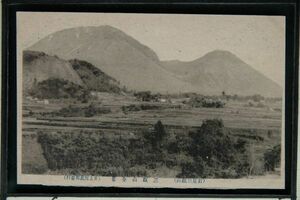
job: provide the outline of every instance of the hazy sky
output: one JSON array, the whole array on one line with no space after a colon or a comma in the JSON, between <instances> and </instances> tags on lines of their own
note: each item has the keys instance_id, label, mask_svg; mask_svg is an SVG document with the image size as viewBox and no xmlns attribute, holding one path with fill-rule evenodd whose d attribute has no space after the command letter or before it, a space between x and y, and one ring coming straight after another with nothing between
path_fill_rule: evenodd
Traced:
<instances>
[{"instance_id":1,"label":"hazy sky","mask_svg":"<svg viewBox=\"0 0 300 200\"><path fill-rule=\"evenodd\" d=\"M111 25L123 31L137 40L155 51L161 60L169 60L176 59L186 61L196 59L211 51L218 49L230 51L259 71L282 86L284 85L285 46L285 18L280 16L244 16L222 15L203 15L137 14L95 13L66 13L32 12L22 12L17 14L18 48L24 49L30 46L44 37L54 32L67 28L82 26L90 26Z\"/></svg>"}]
</instances>

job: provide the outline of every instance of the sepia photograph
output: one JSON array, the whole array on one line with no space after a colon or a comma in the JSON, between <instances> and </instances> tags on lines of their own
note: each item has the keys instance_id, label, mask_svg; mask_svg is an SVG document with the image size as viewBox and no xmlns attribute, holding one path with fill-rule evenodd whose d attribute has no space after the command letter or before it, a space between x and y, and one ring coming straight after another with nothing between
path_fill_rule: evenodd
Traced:
<instances>
[{"instance_id":1,"label":"sepia photograph","mask_svg":"<svg viewBox=\"0 0 300 200\"><path fill-rule=\"evenodd\" d=\"M284 150L285 38L285 16L171 14L31 12L17 12L17 43L18 155L18 184L30 184L82 186L172 188L208 188L212 189L261 188L275 189L284 188Z\"/></svg>"}]
</instances>

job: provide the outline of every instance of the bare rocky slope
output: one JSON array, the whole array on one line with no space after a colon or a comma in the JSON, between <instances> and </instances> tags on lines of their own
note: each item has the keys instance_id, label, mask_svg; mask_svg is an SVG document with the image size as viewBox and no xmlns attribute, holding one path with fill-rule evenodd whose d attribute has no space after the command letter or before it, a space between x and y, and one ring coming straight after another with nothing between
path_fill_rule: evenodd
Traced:
<instances>
[{"instance_id":1,"label":"bare rocky slope","mask_svg":"<svg viewBox=\"0 0 300 200\"><path fill-rule=\"evenodd\" d=\"M35 84L43 81L49 79L54 78L61 79L69 81L78 85L84 85L80 78L78 74L73 70L72 66L69 62L54 56L50 56L42 52L30 51L23 51L23 89L27 90L31 88Z\"/></svg>"}]
</instances>

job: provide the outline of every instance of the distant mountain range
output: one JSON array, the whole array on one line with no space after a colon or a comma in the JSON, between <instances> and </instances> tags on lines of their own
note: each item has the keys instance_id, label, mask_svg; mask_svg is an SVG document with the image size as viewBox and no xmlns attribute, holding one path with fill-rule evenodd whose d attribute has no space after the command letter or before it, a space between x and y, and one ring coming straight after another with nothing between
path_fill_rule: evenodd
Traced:
<instances>
[{"instance_id":1,"label":"distant mountain range","mask_svg":"<svg viewBox=\"0 0 300 200\"><path fill-rule=\"evenodd\" d=\"M25 77L25 81L30 82L35 75L30 74L49 74L67 79L78 84L84 84L82 79L74 70L70 70L71 63L60 65L54 59L56 55L63 60L77 59L90 63L113 80L128 88L139 91L144 90L149 90L153 92L166 92L170 93L187 92L196 92L211 95L219 95L224 91L228 94L249 95L258 94L277 97L282 96L282 88L276 83L259 72L230 52L217 50L209 53L200 58L190 62L174 61L160 61L155 52L120 30L110 26L101 26L97 27L82 27L65 29L52 34L42 39L27 50L43 52L49 55L49 63L43 66L44 70L37 67L31 67L29 72L24 71ZM45 75L42 76L38 75L38 79L45 79ZM63 66L60 70L57 66Z\"/></svg>"}]
</instances>

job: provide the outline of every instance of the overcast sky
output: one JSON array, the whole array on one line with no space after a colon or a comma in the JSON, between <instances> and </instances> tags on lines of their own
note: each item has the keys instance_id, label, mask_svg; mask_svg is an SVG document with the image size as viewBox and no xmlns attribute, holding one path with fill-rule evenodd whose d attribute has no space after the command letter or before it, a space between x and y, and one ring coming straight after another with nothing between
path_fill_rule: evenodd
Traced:
<instances>
[{"instance_id":1,"label":"overcast sky","mask_svg":"<svg viewBox=\"0 0 300 200\"><path fill-rule=\"evenodd\" d=\"M32 12L22 12L17 15L18 48L24 49L46 36L57 31L67 28L82 26L90 26L111 25L123 31L137 40L155 51L161 60L171 60L176 59L184 61L194 60L204 55L209 52L217 49L230 51L283 87L285 58L285 18L280 16L253 16L213 15L193 15L163 14L159 15L155 14L127 14L105 13L66 13Z\"/></svg>"}]
</instances>

